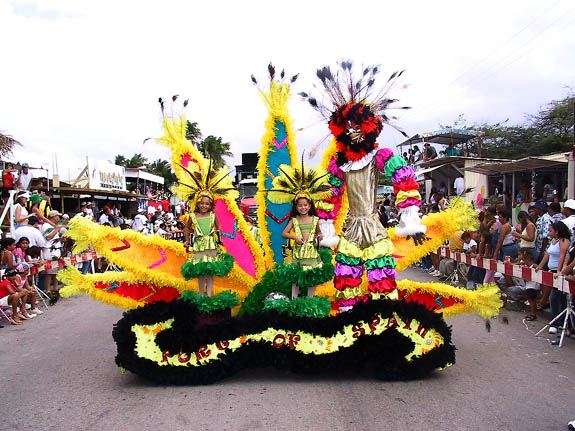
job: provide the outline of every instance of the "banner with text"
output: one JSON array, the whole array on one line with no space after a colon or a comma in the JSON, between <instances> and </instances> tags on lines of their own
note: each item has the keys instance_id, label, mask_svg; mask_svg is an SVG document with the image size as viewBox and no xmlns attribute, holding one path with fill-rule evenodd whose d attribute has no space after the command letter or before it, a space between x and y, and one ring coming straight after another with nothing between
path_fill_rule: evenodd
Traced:
<instances>
[{"instance_id":1,"label":"banner with text","mask_svg":"<svg viewBox=\"0 0 575 431\"><path fill-rule=\"evenodd\" d=\"M91 189L127 191L126 185L125 168L114 164L108 161L105 161L88 158L88 165L89 187Z\"/></svg>"}]
</instances>

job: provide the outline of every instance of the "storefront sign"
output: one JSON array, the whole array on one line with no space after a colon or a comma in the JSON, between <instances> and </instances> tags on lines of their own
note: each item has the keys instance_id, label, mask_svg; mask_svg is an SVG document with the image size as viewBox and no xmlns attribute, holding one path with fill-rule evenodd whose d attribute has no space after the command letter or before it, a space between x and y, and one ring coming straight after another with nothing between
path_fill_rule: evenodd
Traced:
<instances>
[{"instance_id":1,"label":"storefront sign","mask_svg":"<svg viewBox=\"0 0 575 431\"><path fill-rule=\"evenodd\" d=\"M125 168L111 163L111 162L93 159L88 158L89 189L114 190L127 191L125 175Z\"/></svg>"}]
</instances>

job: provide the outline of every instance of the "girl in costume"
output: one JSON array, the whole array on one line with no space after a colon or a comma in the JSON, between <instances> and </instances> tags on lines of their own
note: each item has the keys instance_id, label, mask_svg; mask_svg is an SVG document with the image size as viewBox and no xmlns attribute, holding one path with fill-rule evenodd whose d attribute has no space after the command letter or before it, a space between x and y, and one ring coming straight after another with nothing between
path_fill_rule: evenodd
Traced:
<instances>
[{"instance_id":1,"label":"girl in costume","mask_svg":"<svg viewBox=\"0 0 575 431\"><path fill-rule=\"evenodd\" d=\"M414 171L401 156L394 156L390 149L379 149L376 140L383 128L383 124L389 120L386 111L397 100L389 97L388 92L402 72L393 72L382 91L374 91L375 78L379 70L379 66L370 66L364 69L359 79L354 76L351 62L346 61L339 63L340 69L334 72L327 65L316 72L326 92L327 103L323 104L306 93L300 94L328 120L329 128L335 139L337 151L327 168L332 178L340 179L334 187L341 191L345 187L349 204L349 214L345 230L339 242L335 268L334 286L341 311L348 311L362 296L361 286L363 273L367 271L368 289L372 298L378 299L382 297L397 298L393 252L393 245L377 214L376 193L378 170L393 182L397 208L400 214L400 223L396 230L396 235L413 236L416 243L421 243L426 228L420 221L418 212L421 201Z\"/></svg>"},{"instance_id":2,"label":"girl in costume","mask_svg":"<svg viewBox=\"0 0 575 431\"><path fill-rule=\"evenodd\" d=\"M221 277L227 275L232 268L234 261L232 256L222 251L219 234L220 230L214 211L214 201L216 196L224 194L233 189L225 180L230 181L226 172L217 180L219 173L213 174L210 160L209 166L199 166L200 172L191 172L184 168L192 180L189 184L181 181L179 187L186 187L189 191L188 199L193 209L188 215L184 230L185 244L188 251L191 246L191 252L187 262L182 265L181 273L188 280L198 278L199 290L200 295L212 296L213 282L213 276ZM223 182L224 186L217 186ZM206 172L202 176L202 171Z\"/></svg>"},{"instance_id":3,"label":"girl in costume","mask_svg":"<svg viewBox=\"0 0 575 431\"><path fill-rule=\"evenodd\" d=\"M268 191L268 198L271 202L279 204L292 202L291 218L282 233L282 237L293 240L292 263L280 265L278 271L288 277L292 274L293 279L292 290L292 299L298 297L301 289L307 288L307 297L314 296L316 286L330 279L333 275L331 263L331 250L320 251L317 246L322 239L322 235L314 204L315 200L328 198L331 194L331 188L327 179L327 173L319 176L314 169L305 170L302 157L301 169L296 168L281 164L279 168L280 175L276 176L272 183L272 189ZM324 259L322 253L326 253Z\"/></svg>"},{"instance_id":4,"label":"girl in costume","mask_svg":"<svg viewBox=\"0 0 575 431\"><path fill-rule=\"evenodd\" d=\"M306 193L302 193L294 199L290 220L282 233L282 237L293 240L295 243L292 250L292 263L299 265L305 271L321 267L322 263L318 250L318 244L322 237L321 231L319 227L319 219L316 214L315 208L312 200ZM299 296L300 290L295 282L292 286L292 299ZM308 298L314 296L316 286L309 286L307 293Z\"/></svg>"}]
</instances>

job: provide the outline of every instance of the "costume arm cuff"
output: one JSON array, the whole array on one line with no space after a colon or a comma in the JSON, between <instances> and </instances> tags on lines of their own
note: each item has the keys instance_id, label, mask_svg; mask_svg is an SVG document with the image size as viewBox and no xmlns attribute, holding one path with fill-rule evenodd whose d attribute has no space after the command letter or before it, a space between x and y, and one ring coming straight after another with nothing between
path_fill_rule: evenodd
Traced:
<instances>
[{"instance_id":1,"label":"costume arm cuff","mask_svg":"<svg viewBox=\"0 0 575 431\"><path fill-rule=\"evenodd\" d=\"M399 209L400 217L400 223L395 232L397 235L402 236L413 235L419 233L426 233L426 226L422 224L419 215L419 208L416 206L410 206L408 207Z\"/></svg>"},{"instance_id":2,"label":"costume arm cuff","mask_svg":"<svg viewBox=\"0 0 575 431\"><path fill-rule=\"evenodd\" d=\"M319 226L322 233L323 238L320 242L320 246L332 248L332 249L336 247L339 242L339 238L336 233L334 225L333 220L327 220L319 219Z\"/></svg>"}]
</instances>

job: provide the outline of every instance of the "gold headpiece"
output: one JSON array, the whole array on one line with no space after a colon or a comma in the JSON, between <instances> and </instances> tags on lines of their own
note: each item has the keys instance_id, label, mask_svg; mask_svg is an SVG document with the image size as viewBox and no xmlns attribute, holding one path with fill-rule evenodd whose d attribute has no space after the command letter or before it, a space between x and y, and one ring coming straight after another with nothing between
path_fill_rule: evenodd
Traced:
<instances>
[{"instance_id":1,"label":"gold headpiece","mask_svg":"<svg viewBox=\"0 0 575 431\"><path fill-rule=\"evenodd\" d=\"M268 190L268 198L271 202L280 204L290 202L302 197L309 199L314 201L324 199L332 195L332 188L328 181L328 174L327 172L322 175L318 174L314 169L305 170L302 157L301 168L292 167L288 165L282 165L278 168L281 173L273 179L272 185L272 189Z\"/></svg>"},{"instance_id":2,"label":"gold headpiece","mask_svg":"<svg viewBox=\"0 0 575 431\"><path fill-rule=\"evenodd\" d=\"M181 198L186 200L191 203L191 208L194 209L198 201L203 197L207 197L213 201L220 197L228 197L235 200L238 196L238 193L232 182L229 172L226 168L222 168L216 171L212 168L212 160L206 160L197 162L197 170L191 171L183 166L179 165L189 176L189 178L181 179L172 191Z\"/></svg>"}]
</instances>

